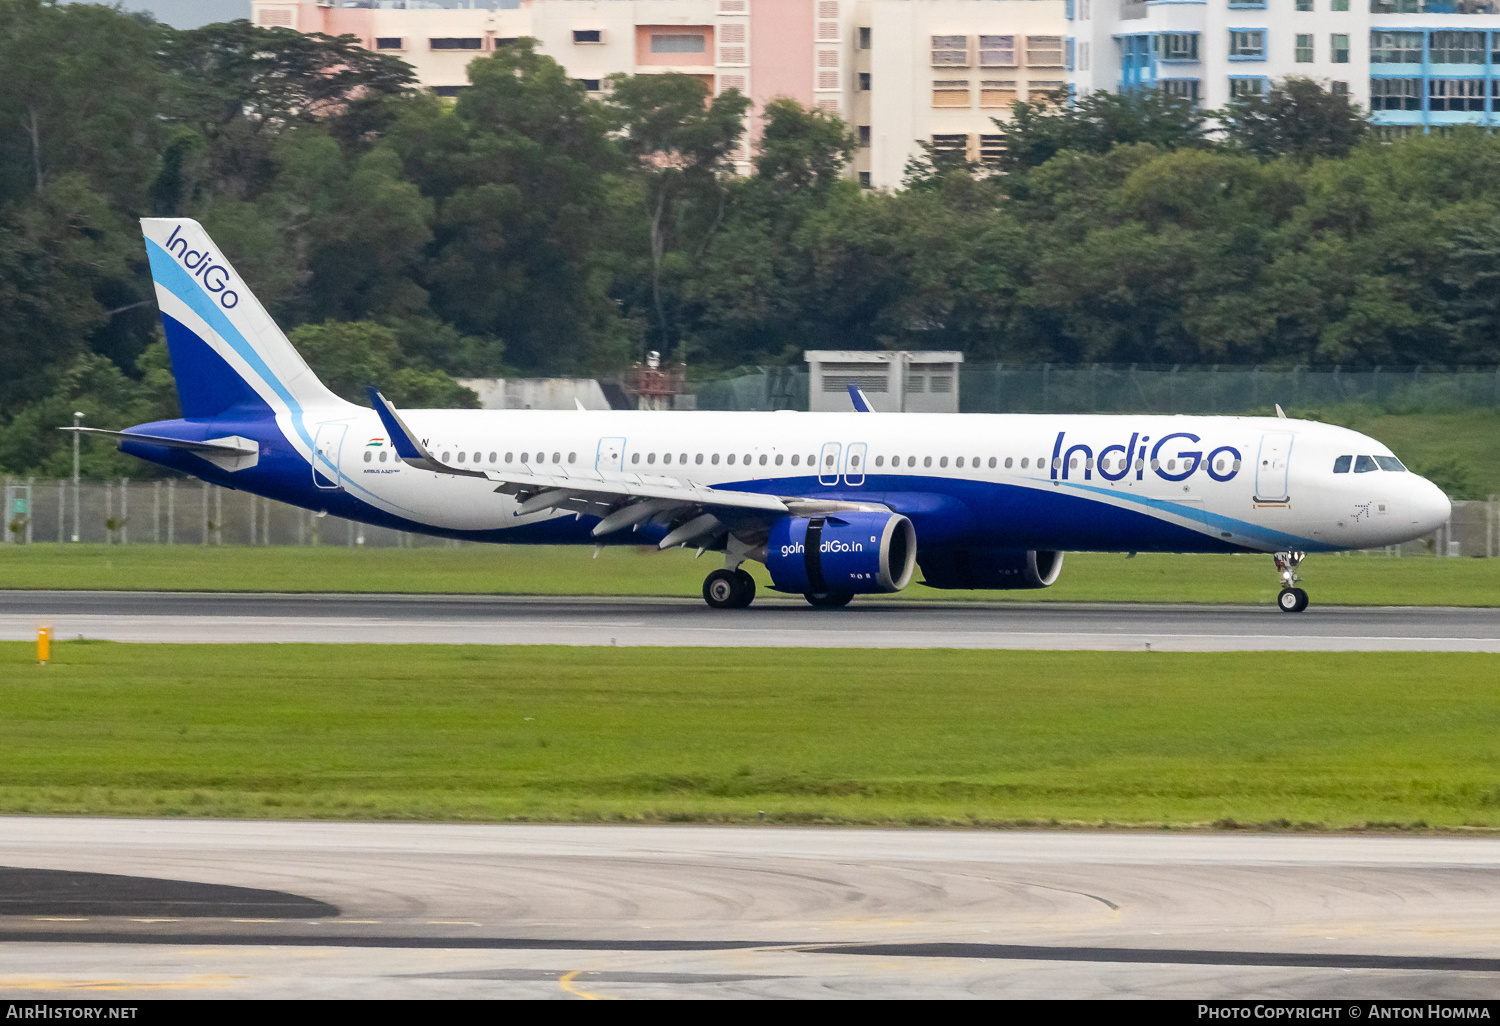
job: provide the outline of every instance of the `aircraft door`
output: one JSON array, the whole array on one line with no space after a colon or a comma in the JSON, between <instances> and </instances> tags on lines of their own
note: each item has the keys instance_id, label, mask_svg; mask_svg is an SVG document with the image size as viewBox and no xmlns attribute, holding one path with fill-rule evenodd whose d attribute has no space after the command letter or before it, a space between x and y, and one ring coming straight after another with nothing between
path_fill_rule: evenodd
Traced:
<instances>
[{"instance_id":1,"label":"aircraft door","mask_svg":"<svg viewBox=\"0 0 1500 1026\"><path fill-rule=\"evenodd\" d=\"M339 483L339 460L348 425L343 423L325 423L319 425L314 444L313 481L317 488L327 490L338 490L342 487Z\"/></svg>"},{"instance_id":2,"label":"aircraft door","mask_svg":"<svg viewBox=\"0 0 1500 1026\"><path fill-rule=\"evenodd\" d=\"M596 456L596 470L602 472L620 472L623 468L623 460L625 441L623 437L600 438Z\"/></svg>"},{"instance_id":3,"label":"aircraft door","mask_svg":"<svg viewBox=\"0 0 1500 1026\"><path fill-rule=\"evenodd\" d=\"M862 486L865 479L867 455L867 444L862 442L849 444L847 451L844 478L846 484L852 486Z\"/></svg>"},{"instance_id":4,"label":"aircraft door","mask_svg":"<svg viewBox=\"0 0 1500 1026\"><path fill-rule=\"evenodd\" d=\"M818 471L820 484L829 486L838 485L840 476L839 458L842 446L838 443L828 442L823 445L820 453Z\"/></svg>"},{"instance_id":5,"label":"aircraft door","mask_svg":"<svg viewBox=\"0 0 1500 1026\"><path fill-rule=\"evenodd\" d=\"M1295 435L1289 433L1270 433L1262 436L1257 462L1255 496L1256 501L1285 502L1289 500L1288 485L1289 458Z\"/></svg>"}]
</instances>

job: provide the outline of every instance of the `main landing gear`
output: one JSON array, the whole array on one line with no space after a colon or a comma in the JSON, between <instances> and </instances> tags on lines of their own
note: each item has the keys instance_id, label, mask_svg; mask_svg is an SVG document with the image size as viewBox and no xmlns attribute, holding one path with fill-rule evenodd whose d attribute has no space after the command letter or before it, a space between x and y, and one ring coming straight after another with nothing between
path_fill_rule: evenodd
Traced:
<instances>
[{"instance_id":1,"label":"main landing gear","mask_svg":"<svg viewBox=\"0 0 1500 1026\"><path fill-rule=\"evenodd\" d=\"M755 579L747 572L742 569L719 569L710 573L704 581L703 596L709 607L717 609L736 609L748 607L754 599L756 591Z\"/></svg>"},{"instance_id":2,"label":"main landing gear","mask_svg":"<svg viewBox=\"0 0 1500 1026\"><path fill-rule=\"evenodd\" d=\"M1296 572L1296 568L1306 556L1304 552L1285 551L1274 554L1274 561L1281 578L1282 588L1277 597L1277 605L1282 612L1299 613L1305 610L1309 604L1309 598L1306 591L1293 585L1300 579Z\"/></svg>"}]
</instances>

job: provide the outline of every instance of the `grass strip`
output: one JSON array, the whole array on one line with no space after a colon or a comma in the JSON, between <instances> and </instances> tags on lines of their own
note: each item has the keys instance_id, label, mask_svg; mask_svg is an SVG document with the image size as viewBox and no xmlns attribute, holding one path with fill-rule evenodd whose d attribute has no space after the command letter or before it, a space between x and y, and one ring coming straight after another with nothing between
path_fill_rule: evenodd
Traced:
<instances>
[{"instance_id":1,"label":"grass strip","mask_svg":"<svg viewBox=\"0 0 1500 1026\"><path fill-rule=\"evenodd\" d=\"M42 544L0 547L0 588L30 589L270 591L308 592L699 596L703 577L722 561L716 556L695 560L689 551L608 547L594 559L589 547L466 546L459 548L392 549L114 546ZM913 584L895 599L1271 603L1278 587L1270 556L1146 554L1127 559L1123 554L1069 553L1059 583L1042 591L944 592ZM1500 560L1404 558L1351 554L1309 557L1301 569L1314 603L1325 604L1500 606ZM763 566L750 565L764 589L770 585Z\"/></svg>"},{"instance_id":2,"label":"grass strip","mask_svg":"<svg viewBox=\"0 0 1500 1026\"><path fill-rule=\"evenodd\" d=\"M1258 823L1320 829L1500 827L1500 657L1482 654L1377 653L1215 654L418 646L164 645L64 642L47 668L34 665L31 645L0 643L0 812L345 819L748 822L901 824L1194 826Z\"/></svg>"}]
</instances>

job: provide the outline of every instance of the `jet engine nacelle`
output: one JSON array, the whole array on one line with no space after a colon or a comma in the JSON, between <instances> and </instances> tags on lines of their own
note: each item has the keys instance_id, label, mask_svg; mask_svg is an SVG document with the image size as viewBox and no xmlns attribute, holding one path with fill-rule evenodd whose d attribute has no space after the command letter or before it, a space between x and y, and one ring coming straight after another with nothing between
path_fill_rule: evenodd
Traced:
<instances>
[{"instance_id":1,"label":"jet engine nacelle","mask_svg":"<svg viewBox=\"0 0 1500 1026\"><path fill-rule=\"evenodd\" d=\"M816 517L785 517L772 527L767 544L766 564L776 590L812 594L841 593L852 594L900 591L909 583L915 566L916 538L912 522L902 515L880 512L844 512Z\"/></svg>"},{"instance_id":2,"label":"jet engine nacelle","mask_svg":"<svg viewBox=\"0 0 1500 1026\"><path fill-rule=\"evenodd\" d=\"M970 589L1011 590L1043 588L1052 585L1060 574L1063 562L1063 552L1050 551L976 548L925 552L920 560L926 586L941 589Z\"/></svg>"}]
</instances>

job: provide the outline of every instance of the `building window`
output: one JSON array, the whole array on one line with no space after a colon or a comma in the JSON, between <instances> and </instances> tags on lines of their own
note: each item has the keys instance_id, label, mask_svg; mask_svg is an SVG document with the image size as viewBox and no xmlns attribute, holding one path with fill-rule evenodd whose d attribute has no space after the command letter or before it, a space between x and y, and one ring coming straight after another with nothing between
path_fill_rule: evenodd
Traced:
<instances>
[{"instance_id":1,"label":"building window","mask_svg":"<svg viewBox=\"0 0 1500 1026\"><path fill-rule=\"evenodd\" d=\"M1011 35L980 35L979 40L979 63L981 67L1012 67L1016 65L1016 56L1015 37Z\"/></svg>"},{"instance_id":2,"label":"building window","mask_svg":"<svg viewBox=\"0 0 1500 1026\"><path fill-rule=\"evenodd\" d=\"M933 35L931 39L931 61L933 66L968 67L967 35Z\"/></svg>"},{"instance_id":3,"label":"building window","mask_svg":"<svg viewBox=\"0 0 1500 1026\"><path fill-rule=\"evenodd\" d=\"M404 41L402 37L377 37L375 40L375 49L380 50L402 50Z\"/></svg>"},{"instance_id":4,"label":"building window","mask_svg":"<svg viewBox=\"0 0 1500 1026\"><path fill-rule=\"evenodd\" d=\"M498 49L505 47L515 45L518 41L518 37L497 37L492 42L493 48Z\"/></svg>"},{"instance_id":5,"label":"building window","mask_svg":"<svg viewBox=\"0 0 1500 1026\"><path fill-rule=\"evenodd\" d=\"M1153 38L1153 47L1158 60L1180 62L1195 62L1199 60L1198 33L1160 33Z\"/></svg>"},{"instance_id":6,"label":"building window","mask_svg":"<svg viewBox=\"0 0 1500 1026\"><path fill-rule=\"evenodd\" d=\"M1295 10L1301 12L1312 12L1314 9L1313 0L1295 0Z\"/></svg>"},{"instance_id":7,"label":"building window","mask_svg":"<svg viewBox=\"0 0 1500 1026\"><path fill-rule=\"evenodd\" d=\"M1371 31L1370 64L1421 64L1423 55L1423 32L1401 32Z\"/></svg>"},{"instance_id":8,"label":"building window","mask_svg":"<svg viewBox=\"0 0 1500 1026\"><path fill-rule=\"evenodd\" d=\"M1036 67L1063 67L1063 48L1061 36L1027 36L1026 41L1026 64Z\"/></svg>"},{"instance_id":9,"label":"building window","mask_svg":"<svg viewBox=\"0 0 1500 1026\"><path fill-rule=\"evenodd\" d=\"M1247 60L1262 61L1266 60L1265 47L1265 29L1245 29L1243 30L1230 30L1229 56L1231 60Z\"/></svg>"},{"instance_id":10,"label":"building window","mask_svg":"<svg viewBox=\"0 0 1500 1026\"><path fill-rule=\"evenodd\" d=\"M1260 9L1262 10L1266 8L1266 0L1230 0L1227 6L1231 9Z\"/></svg>"},{"instance_id":11,"label":"building window","mask_svg":"<svg viewBox=\"0 0 1500 1026\"><path fill-rule=\"evenodd\" d=\"M970 106L969 85L968 80L939 80L933 82L933 92L932 103L933 107L942 107L949 108Z\"/></svg>"},{"instance_id":12,"label":"building window","mask_svg":"<svg viewBox=\"0 0 1500 1026\"><path fill-rule=\"evenodd\" d=\"M871 49L871 27L860 27L858 31L858 44L860 49L865 50Z\"/></svg>"},{"instance_id":13,"label":"building window","mask_svg":"<svg viewBox=\"0 0 1500 1026\"><path fill-rule=\"evenodd\" d=\"M1161 89L1168 95L1186 99L1195 105L1199 103L1200 97L1200 90L1199 79L1164 79L1159 81Z\"/></svg>"},{"instance_id":14,"label":"building window","mask_svg":"<svg viewBox=\"0 0 1500 1026\"><path fill-rule=\"evenodd\" d=\"M1349 0L1331 0L1330 10L1336 12L1345 12L1349 11Z\"/></svg>"},{"instance_id":15,"label":"building window","mask_svg":"<svg viewBox=\"0 0 1500 1026\"><path fill-rule=\"evenodd\" d=\"M1063 81L1047 80L1033 80L1028 85L1027 101L1034 105L1055 102L1063 102L1066 98L1067 83Z\"/></svg>"},{"instance_id":16,"label":"building window","mask_svg":"<svg viewBox=\"0 0 1500 1026\"><path fill-rule=\"evenodd\" d=\"M1230 95L1232 100L1245 100L1254 97L1263 97L1265 93L1265 79L1256 77L1252 78L1230 78Z\"/></svg>"},{"instance_id":17,"label":"building window","mask_svg":"<svg viewBox=\"0 0 1500 1026\"><path fill-rule=\"evenodd\" d=\"M1002 134L981 134L980 139L980 162L989 167L999 166L1006 148L1006 136Z\"/></svg>"},{"instance_id":18,"label":"building window","mask_svg":"<svg viewBox=\"0 0 1500 1026\"><path fill-rule=\"evenodd\" d=\"M444 38L430 38L430 50L482 50L483 40L479 37L444 37Z\"/></svg>"},{"instance_id":19,"label":"building window","mask_svg":"<svg viewBox=\"0 0 1500 1026\"><path fill-rule=\"evenodd\" d=\"M1384 110L1402 110L1415 111L1421 109L1421 79L1372 78L1370 85L1370 107L1371 111Z\"/></svg>"},{"instance_id":20,"label":"building window","mask_svg":"<svg viewBox=\"0 0 1500 1026\"><path fill-rule=\"evenodd\" d=\"M1345 97L1347 99L1349 95L1349 84L1345 81L1330 81L1330 92L1332 95Z\"/></svg>"},{"instance_id":21,"label":"building window","mask_svg":"<svg viewBox=\"0 0 1500 1026\"><path fill-rule=\"evenodd\" d=\"M1485 32L1436 31L1432 33L1429 56L1430 62L1436 64L1474 64L1483 65L1486 59Z\"/></svg>"},{"instance_id":22,"label":"building window","mask_svg":"<svg viewBox=\"0 0 1500 1026\"><path fill-rule=\"evenodd\" d=\"M1012 80L981 80L980 103L981 108L1007 108L1013 105L1017 98L1017 83Z\"/></svg>"},{"instance_id":23,"label":"building window","mask_svg":"<svg viewBox=\"0 0 1500 1026\"><path fill-rule=\"evenodd\" d=\"M862 72L858 74L858 86L860 91L869 91L871 88L871 73L867 72Z\"/></svg>"},{"instance_id":24,"label":"building window","mask_svg":"<svg viewBox=\"0 0 1500 1026\"><path fill-rule=\"evenodd\" d=\"M1478 78L1468 79L1433 79L1428 81L1428 91L1429 111L1483 111L1485 107L1485 80Z\"/></svg>"},{"instance_id":25,"label":"building window","mask_svg":"<svg viewBox=\"0 0 1500 1026\"><path fill-rule=\"evenodd\" d=\"M652 34L650 48L652 53L706 53L705 35L701 34Z\"/></svg>"},{"instance_id":26,"label":"building window","mask_svg":"<svg viewBox=\"0 0 1500 1026\"><path fill-rule=\"evenodd\" d=\"M967 134L948 134L944 135L933 135L932 140L932 147L935 154L952 158L966 159L967 155L968 138ZM913 390L908 386L908 391Z\"/></svg>"},{"instance_id":27,"label":"building window","mask_svg":"<svg viewBox=\"0 0 1500 1026\"><path fill-rule=\"evenodd\" d=\"M1349 34L1330 34L1330 59L1332 63L1346 64L1350 63L1349 42Z\"/></svg>"},{"instance_id":28,"label":"building window","mask_svg":"<svg viewBox=\"0 0 1500 1026\"><path fill-rule=\"evenodd\" d=\"M439 97L452 98L458 96L459 92L468 87L464 86L451 85L453 86L436 86L432 87L433 93Z\"/></svg>"},{"instance_id":29,"label":"building window","mask_svg":"<svg viewBox=\"0 0 1500 1026\"><path fill-rule=\"evenodd\" d=\"M1374 14L1382 14L1421 13L1419 0L1370 0L1370 11Z\"/></svg>"},{"instance_id":30,"label":"building window","mask_svg":"<svg viewBox=\"0 0 1500 1026\"><path fill-rule=\"evenodd\" d=\"M868 189L872 187L871 181L871 173L867 171L858 172L859 187ZM794 462L798 458L794 456L793 458Z\"/></svg>"},{"instance_id":31,"label":"building window","mask_svg":"<svg viewBox=\"0 0 1500 1026\"><path fill-rule=\"evenodd\" d=\"M862 125L857 128L858 134L858 143L860 148L869 148L871 144L871 127L867 125Z\"/></svg>"},{"instance_id":32,"label":"building window","mask_svg":"<svg viewBox=\"0 0 1500 1026\"><path fill-rule=\"evenodd\" d=\"M572 35L574 44L599 44L603 42L602 35L602 30L573 30Z\"/></svg>"},{"instance_id":33,"label":"building window","mask_svg":"<svg viewBox=\"0 0 1500 1026\"><path fill-rule=\"evenodd\" d=\"M576 80L587 92L599 92L601 89L601 79L578 79Z\"/></svg>"},{"instance_id":34,"label":"building window","mask_svg":"<svg viewBox=\"0 0 1500 1026\"><path fill-rule=\"evenodd\" d=\"M1297 34L1295 38L1294 62L1299 63L1312 63L1314 59L1314 46L1312 34Z\"/></svg>"}]
</instances>

